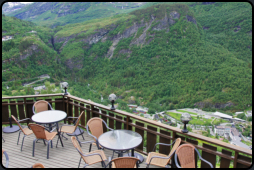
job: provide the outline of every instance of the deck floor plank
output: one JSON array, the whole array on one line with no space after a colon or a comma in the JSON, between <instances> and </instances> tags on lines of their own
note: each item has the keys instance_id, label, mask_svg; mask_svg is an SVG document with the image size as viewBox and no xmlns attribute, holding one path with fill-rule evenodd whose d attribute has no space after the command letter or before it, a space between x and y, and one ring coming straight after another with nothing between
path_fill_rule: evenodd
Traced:
<instances>
[{"instance_id":1,"label":"deck floor plank","mask_svg":"<svg viewBox=\"0 0 254 170\"><path fill-rule=\"evenodd\" d=\"M53 139L53 148L49 147L49 159L47 159L47 145L45 146L42 140L35 144L35 155L33 158L32 153L33 141L35 138L34 134L27 136L24 141L22 152L20 151L23 137L25 134L21 133L18 146L17 143L18 135L19 131L14 133L2 133L3 139L4 137L5 142L2 141L2 147L7 153L9 157L9 164L8 168L30 168L33 164L38 163L42 163L45 167L50 168L77 168L80 158L80 156L74 147L71 141L70 136L65 135L69 140L62 139L64 147L62 147L60 141L58 142L58 146L56 149L56 145L58 136ZM85 131L84 136L85 140L83 140L82 136L79 136L80 141L89 141L93 140L91 136L89 136ZM82 149L84 153L88 153L89 148L89 144L82 144ZM104 149L104 152L107 158L113 155L113 151L106 149ZM101 163L97 163L86 168L102 168ZM145 168L146 164L145 163L146 157L144 154L144 162L140 164L140 168ZM80 168L82 168L85 164L83 160L81 160ZM96 146L92 145L92 151L97 150ZM5 156L2 162L5 166ZM161 168L159 167L150 165L150 167ZM113 157L116 158L116 153ZM106 160L106 165L108 162Z\"/></svg>"}]
</instances>

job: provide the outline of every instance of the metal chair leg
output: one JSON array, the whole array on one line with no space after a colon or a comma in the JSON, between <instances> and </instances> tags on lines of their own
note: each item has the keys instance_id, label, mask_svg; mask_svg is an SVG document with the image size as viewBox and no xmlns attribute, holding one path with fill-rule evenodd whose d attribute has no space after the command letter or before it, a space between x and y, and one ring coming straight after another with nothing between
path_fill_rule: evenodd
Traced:
<instances>
[{"instance_id":1,"label":"metal chair leg","mask_svg":"<svg viewBox=\"0 0 254 170\"><path fill-rule=\"evenodd\" d=\"M46 145L45 140L43 138L44 145Z\"/></svg>"},{"instance_id":2,"label":"metal chair leg","mask_svg":"<svg viewBox=\"0 0 254 170\"><path fill-rule=\"evenodd\" d=\"M24 139L26 136L25 134L22 141L21 150L22 152L22 150Z\"/></svg>"},{"instance_id":3,"label":"metal chair leg","mask_svg":"<svg viewBox=\"0 0 254 170\"><path fill-rule=\"evenodd\" d=\"M19 134L17 144L18 146L20 135L21 131L19 131Z\"/></svg>"},{"instance_id":4,"label":"metal chair leg","mask_svg":"<svg viewBox=\"0 0 254 170\"><path fill-rule=\"evenodd\" d=\"M48 141L47 150L47 159L49 159L49 146L51 141Z\"/></svg>"},{"instance_id":5,"label":"metal chair leg","mask_svg":"<svg viewBox=\"0 0 254 170\"><path fill-rule=\"evenodd\" d=\"M91 152L92 144L91 142L89 149L89 152Z\"/></svg>"},{"instance_id":6,"label":"metal chair leg","mask_svg":"<svg viewBox=\"0 0 254 170\"><path fill-rule=\"evenodd\" d=\"M63 135L64 133L63 131L62 133L62 137L63 137L67 140L69 139Z\"/></svg>"},{"instance_id":7,"label":"metal chair leg","mask_svg":"<svg viewBox=\"0 0 254 170\"><path fill-rule=\"evenodd\" d=\"M81 142L79 140L77 135L76 134L76 138L79 143L80 147L82 147Z\"/></svg>"},{"instance_id":8,"label":"metal chair leg","mask_svg":"<svg viewBox=\"0 0 254 170\"><path fill-rule=\"evenodd\" d=\"M34 139L33 142L33 147L32 156L34 157L35 144L35 141L38 139Z\"/></svg>"},{"instance_id":9,"label":"metal chair leg","mask_svg":"<svg viewBox=\"0 0 254 170\"><path fill-rule=\"evenodd\" d=\"M81 161L82 157L80 157L80 159L78 167L79 169Z\"/></svg>"},{"instance_id":10,"label":"metal chair leg","mask_svg":"<svg viewBox=\"0 0 254 170\"><path fill-rule=\"evenodd\" d=\"M2 136L3 141L5 142L4 138Z\"/></svg>"},{"instance_id":11,"label":"metal chair leg","mask_svg":"<svg viewBox=\"0 0 254 170\"><path fill-rule=\"evenodd\" d=\"M101 161L101 165L103 168L103 161Z\"/></svg>"}]
</instances>

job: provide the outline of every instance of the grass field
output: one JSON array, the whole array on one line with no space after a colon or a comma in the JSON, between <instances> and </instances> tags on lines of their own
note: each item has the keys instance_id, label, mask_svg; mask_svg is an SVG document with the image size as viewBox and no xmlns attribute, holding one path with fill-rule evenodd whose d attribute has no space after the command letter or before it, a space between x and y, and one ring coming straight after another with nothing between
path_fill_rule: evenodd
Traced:
<instances>
[{"instance_id":1,"label":"grass field","mask_svg":"<svg viewBox=\"0 0 254 170\"><path fill-rule=\"evenodd\" d=\"M197 113L191 112L184 110L175 110L178 112L186 112L190 114L197 115Z\"/></svg>"},{"instance_id":2,"label":"grass field","mask_svg":"<svg viewBox=\"0 0 254 170\"><path fill-rule=\"evenodd\" d=\"M213 119L196 118L195 116L191 116L192 118L192 120L188 123L191 124L200 125L204 125L208 126L212 124L211 123ZM181 114L172 112L167 112L165 113L179 121L181 121L180 118L181 118Z\"/></svg>"}]
</instances>

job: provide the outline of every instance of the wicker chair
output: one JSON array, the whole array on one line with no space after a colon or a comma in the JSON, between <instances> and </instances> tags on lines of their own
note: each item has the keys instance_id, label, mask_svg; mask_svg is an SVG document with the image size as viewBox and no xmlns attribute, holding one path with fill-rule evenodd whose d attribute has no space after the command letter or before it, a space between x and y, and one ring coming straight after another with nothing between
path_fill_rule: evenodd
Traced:
<instances>
[{"instance_id":1,"label":"wicker chair","mask_svg":"<svg viewBox=\"0 0 254 170\"><path fill-rule=\"evenodd\" d=\"M109 165L109 167L116 168L136 168L140 166L138 164L139 160L138 158L130 157L122 157L116 158L110 161L111 157L109 157L109 162L107 166L106 167Z\"/></svg>"},{"instance_id":2,"label":"wicker chair","mask_svg":"<svg viewBox=\"0 0 254 170\"><path fill-rule=\"evenodd\" d=\"M98 149L103 149L103 147L99 145L98 140L99 137L102 133L103 135L103 126L102 122L104 123L107 129L114 130L110 128L109 128L104 120L100 118L96 117L91 119L87 122L86 128L88 135L92 136L93 137L95 142L90 144L89 153L91 150L92 145L96 145ZM90 128L91 134L89 131Z\"/></svg>"},{"instance_id":3,"label":"wicker chair","mask_svg":"<svg viewBox=\"0 0 254 170\"><path fill-rule=\"evenodd\" d=\"M206 160L202 158L199 152L193 145L189 144L184 144L180 146L179 146L176 151L175 156L175 162L177 167L180 168L196 168L195 165L195 154L194 150L196 151L200 159L209 165L210 165L211 168L213 168L213 165L211 163ZM177 158L178 158L181 165L181 167L178 163Z\"/></svg>"},{"instance_id":4,"label":"wicker chair","mask_svg":"<svg viewBox=\"0 0 254 170\"><path fill-rule=\"evenodd\" d=\"M82 168L84 168L89 165L95 164L96 163L101 162L102 167L106 167L105 160L107 160L105 154L104 155L104 151L100 150L96 150L88 153L87 154L83 154L83 153L78 143L77 139L73 136L72 135L71 139L74 146L80 155L81 156L78 167L79 168L81 161L81 157L84 160L85 164L86 165ZM89 141L87 142L81 142L84 143L89 143L94 141Z\"/></svg>"},{"instance_id":5,"label":"wicker chair","mask_svg":"<svg viewBox=\"0 0 254 170\"><path fill-rule=\"evenodd\" d=\"M26 127L27 128L22 128L22 127L19 122L26 120L30 120L30 118L23 119L21 120L17 120L12 114L11 116L15 122L16 122L19 127L21 131L19 133L17 144L18 146L20 135L20 133L23 132L24 134L23 141L22 139L21 152L22 150L24 139L26 136L33 134L33 131Z\"/></svg>"},{"instance_id":6,"label":"wicker chair","mask_svg":"<svg viewBox=\"0 0 254 170\"><path fill-rule=\"evenodd\" d=\"M33 114L35 114L39 112L46 111L47 111L49 106L50 110L53 110L52 107L49 102L48 102L44 100L40 100L36 102L35 102L32 109L33 109ZM39 124L45 126L47 128L49 128L50 127L49 124ZM51 126L52 127L55 127L56 125L56 123L53 123Z\"/></svg>"},{"instance_id":7,"label":"wicker chair","mask_svg":"<svg viewBox=\"0 0 254 170\"><path fill-rule=\"evenodd\" d=\"M39 163L35 163L31 168L45 168L45 166L43 164Z\"/></svg>"},{"instance_id":8,"label":"wicker chair","mask_svg":"<svg viewBox=\"0 0 254 170\"><path fill-rule=\"evenodd\" d=\"M146 162L147 166L148 169L149 167L149 165L155 165L157 166L169 168L169 162L171 159L176 150L180 144L181 142L181 138L177 138L172 144L158 143L155 144L153 151L155 150L157 144L158 146L158 144L163 145L169 146L173 144L174 144L174 145L171 150L169 154L169 155L162 154L154 152L149 152Z\"/></svg>"},{"instance_id":9,"label":"wicker chair","mask_svg":"<svg viewBox=\"0 0 254 170\"><path fill-rule=\"evenodd\" d=\"M2 151L2 160L3 158L3 154L4 154L6 158L6 162L5 167L8 168L9 163L9 159L8 155L6 151L5 152L3 148Z\"/></svg>"},{"instance_id":10,"label":"wicker chair","mask_svg":"<svg viewBox=\"0 0 254 170\"><path fill-rule=\"evenodd\" d=\"M75 125L64 125L62 126L60 131L61 131L63 137L64 137L63 134L64 133L71 133L75 132L76 129L79 124L79 122L81 118L82 114L83 116L84 111L82 112L81 113L79 117L66 117L69 118L77 118L77 119L73 124ZM76 137L81 147L81 143L78 138L76 134ZM78 128L81 134L81 132L79 126ZM83 135L82 133L83 141L84 139Z\"/></svg>"},{"instance_id":11,"label":"wicker chair","mask_svg":"<svg viewBox=\"0 0 254 170\"><path fill-rule=\"evenodd\" d=\"M54 129L52 131L48 132L46 128L40 125L36 124L29 124L28 127L31 128L34 133L36 137L36 139L34 139L33 144L33 148L32 155L34 158L35 142L36 141L40 139L41 139L43 140L45 145L46 145L45 142L46 139L48 141L47 152L47 159L49 159L49 145L51 142L51 148L53 148L53 141L52 143L53 138L57 135L57 132L52 132Z\"/></svg>"}]
</instances>

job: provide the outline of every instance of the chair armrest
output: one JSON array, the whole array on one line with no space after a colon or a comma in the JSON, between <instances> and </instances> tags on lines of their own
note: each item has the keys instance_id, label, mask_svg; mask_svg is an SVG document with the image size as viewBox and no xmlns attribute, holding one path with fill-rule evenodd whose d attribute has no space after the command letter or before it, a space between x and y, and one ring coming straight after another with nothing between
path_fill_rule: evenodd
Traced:
<instances>
[{"instance_id":1,"label":"chair armrest","mask_svg":"<svg viewBox=\"0 0 254 170\"><path fill-rule=\"evenodd\" d=\"M6 158L6 163L5 167L8 168L9 160L9 159L8 155L6 151L3 152Z\"/></svg>"},{"instance_id":2,"label":"chair armrest","mask_svg":"<svg viewBox=\"0 0 254 170\"><path fill-rule=\"evenodd\" d=\"M88 135L89 135L96 139L96 141L98 141L97 137L96 137L90 133L88 129L89 129L88 125L87 124L86 128Z\"/></svg>"},{"instance_id":3,"label":"chair armrest","mask_svg":"<svg viewBox=\"0 0 254 170\"><path fill-rule=\"evenodd\" d=\"M114 129L108 127L107 124L104 120L102 120L105 125L107 129L114 130Z\"/></svg>"},{"instance_id":4,"label":"chair armrest","mask_svg":"<svg viewBox=\"0 0 254 170\"><path fill-rule=\"evenodd\" d=\"M84 142L79 142L83 144L88 143L94 143L94 141L88 141Z\"/></svg>"},{"instance_id":5,"label":"chair armrest","mask_svg":"<svg viewBox=\"0 0 254 170\"><path fill-rule=\"evenodd\" d=\"M32 120L29 118L24 118L26 119L19 120L16 122L20 122L26 120Z\"/></svg>"},{"instance_id":6,"label":"chair armrest","mask_svg":"<svg viewBox=\"0 0 254 170\"><path fill-rule=\"evenodd\" d=\"M203 158L201 156L198 150L195 148L195 150L197 153L200 159L201 160L205 162L209 165L210 165L211 168L214 168L212 164Z\"/></svg>"},{"instance_id":7,"label":"chair armrest","mask_svg":"<svg viewBox=\"0 0 254 170\"><path fill-rule=\"evenodd\" d=\"M163 145L170 146L175 143L176 140L174 141L170 144L160 143L156 143L153 149L153 151L154 151L157 145Z\"/></svg>"},{"instance_id":8,"label":"chair armrest","mask_svg":"<svg viewBox=\"0 0 254 170\"><path fill-rule=\"evenodd\" d=\"M175 163L178 169L179 168L183 168L178 164L177 159L177 154L175 154Z\"/></svg>"}]
</instances>

